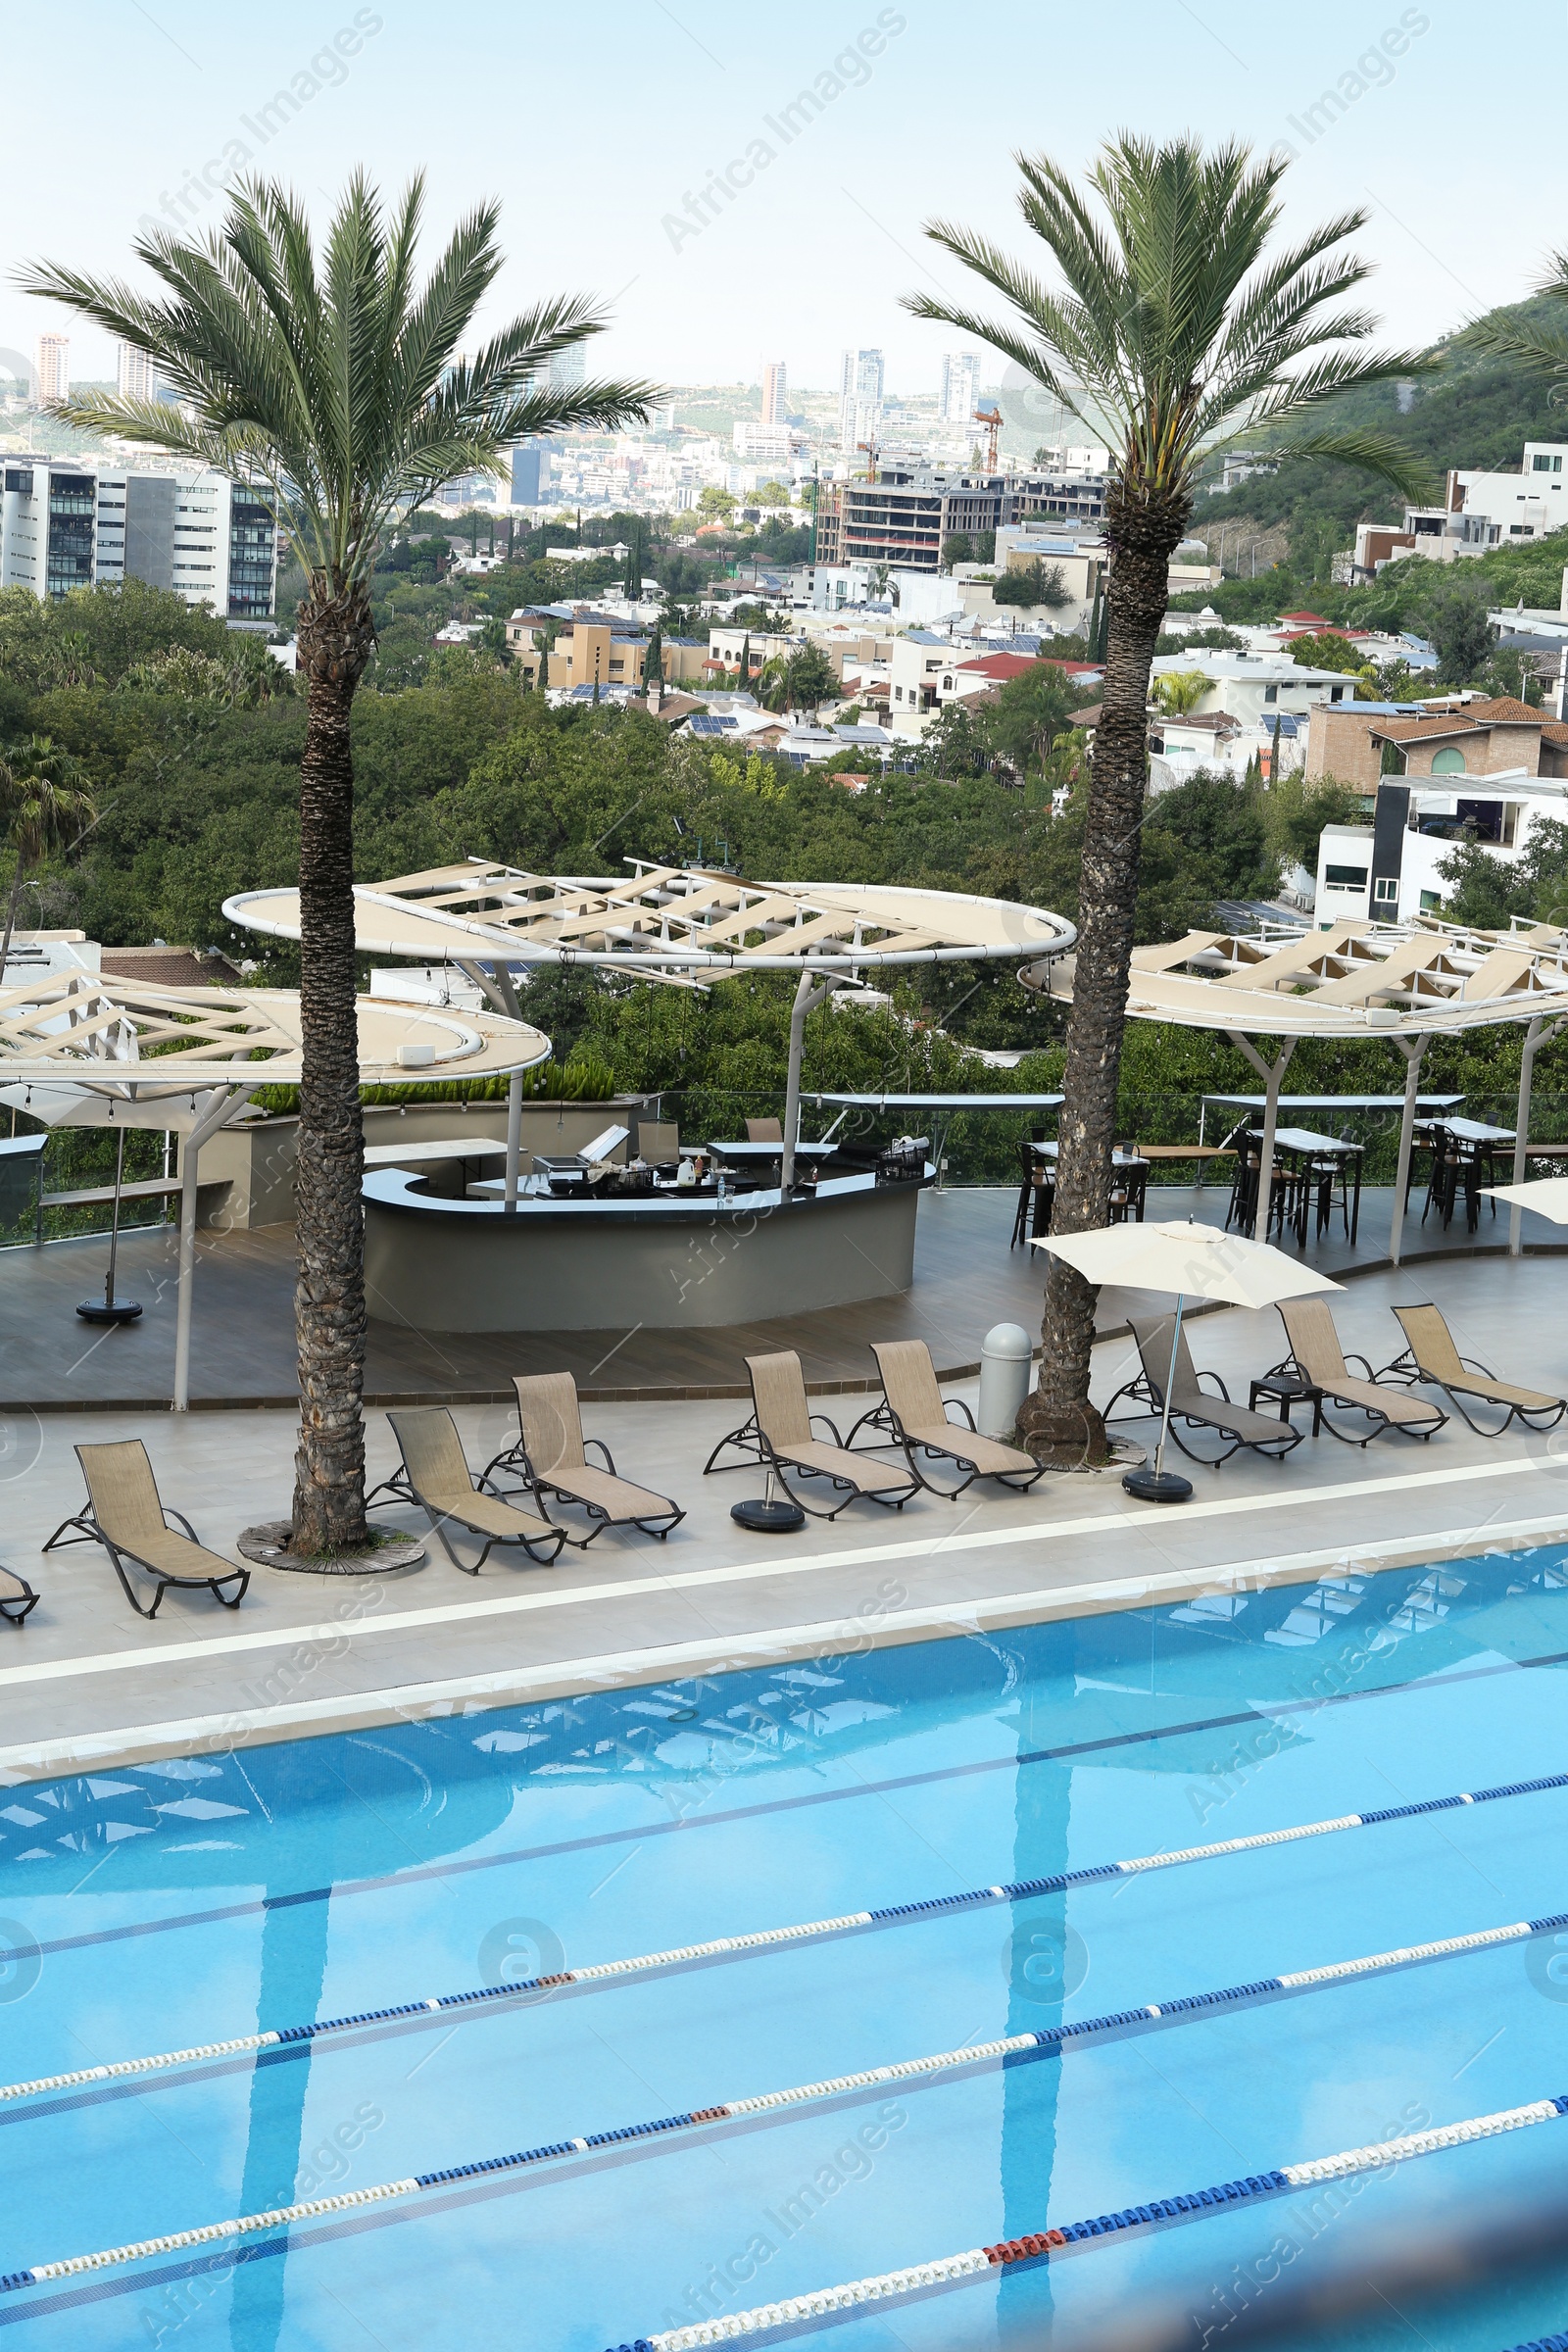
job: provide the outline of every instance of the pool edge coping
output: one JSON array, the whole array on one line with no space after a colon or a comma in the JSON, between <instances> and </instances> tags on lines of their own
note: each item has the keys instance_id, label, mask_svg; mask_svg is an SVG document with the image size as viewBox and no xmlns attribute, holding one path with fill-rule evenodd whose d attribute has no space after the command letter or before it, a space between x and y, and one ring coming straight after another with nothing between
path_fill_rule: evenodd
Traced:
<instances>
[{"instance_id":1,"label":"pool edge coping","mask_svg":"<svg viewBox=\"0 0 1568 2352\"><path fill-rule=\"evenodd\" d=\"M873 1649L1201 1598L1340 1575L1348 1577L1568 1541L1568 1521L1517 1520L1492 1529L1480 1545L1473 1528L1239 1561L923 1605L906 1610L868 1606L858 1615L555 1662L213 1715L85 1733L0 1749L0 1788L147 1763L171 1757L335 1736L403 1721L461 1716L710 1674L739 1672L808 1658L822 1661Z\"/></svg>"}]
</instances>

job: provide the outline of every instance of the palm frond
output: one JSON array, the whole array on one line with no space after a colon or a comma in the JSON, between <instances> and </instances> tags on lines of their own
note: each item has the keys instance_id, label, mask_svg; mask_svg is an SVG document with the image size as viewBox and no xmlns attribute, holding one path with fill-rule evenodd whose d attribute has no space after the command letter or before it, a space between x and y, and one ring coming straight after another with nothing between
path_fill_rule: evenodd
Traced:
<instances>
[{"instance_id":1,"label":"palm frond","mask_svg":"<svg viewBox=\"0 0 1568 2352\"><path fill-rule=\"evenodd\" d=\"M1423 504L1434 487L1429 469L1396 435L1368 428L1307 434L1285 445L1280 453L1283 458L1311 458L1330 459L1352 466L1379 478L1400 494L1410 504Z\"/></svg>"},{"instance_id":2,"label":"palm frond","mask_svg":"<svg viewBox=\"0 0 1568 2352\"><path fill-rule=\"evenodd\" d=\"M268 488L308 567L333 594L366 576L387 517L463 471L500 471L509 442L557 430L644 420L659 390L648 382L603 379L565 388L543 382L550 359L604 330L607 321L590 300L564 296L515 318L467 359L462 349L502 267L498 206L483 202L457 224L421 287L415 280L424 183L417 175L389 208L364 172L353 173L318 244L301 202L280 185L254 179L236 188L220 231L199 240L152 229L132 249L158 286L154 296L44 261L20 273L28 290L69 308L149 358L179 405L79 397L59 409L68 421L188 457Z\"/></svg>"}]
</instances>

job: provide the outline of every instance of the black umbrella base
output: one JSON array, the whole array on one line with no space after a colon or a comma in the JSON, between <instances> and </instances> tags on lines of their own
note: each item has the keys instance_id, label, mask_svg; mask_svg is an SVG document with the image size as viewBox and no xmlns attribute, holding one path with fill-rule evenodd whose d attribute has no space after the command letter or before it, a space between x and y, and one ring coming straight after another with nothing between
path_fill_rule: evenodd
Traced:
<instances>
[{"instance_id":1,"label":"black umbrella base","mask_svg":"<svg viewBox=\"0 0 1568 2352\"><path fill-rule=\"evenodd\" d=\"M144 1309L139 1302L121 1299L106 1301L102 1298L79 1303L75 1310L78 1317L90 1323L107 1325L127 1324L139 1319Z\"/></svg>"},{"instance_id":2,"label":"black umbrella base","mask_svg":"<svg viewBox=\"0 0 1568 2352\"><path fill-rule=\"evenodd\" d=\"M1136 1498L1156 1503L1176 1503L1190 1499L1194 1492L1193 1484L1178 1473L1142 1468L1130 1471L1123 1476L1121 1483L1125 1491Z\"/></svg>"},{"instance_id":3,"label":"black umbrella base","mask_svg":"<svg viewBox=\"0 0 1568 2352\"><path fill-rule=\"evenodd\" d=\"M754 1498L732 1506L730 1515L734 1521L752 1532L774 1533L794 1532L805 1525L806 1513L800 1505L788 1499L765 1499Z\"/></svg>"}]
</instances>

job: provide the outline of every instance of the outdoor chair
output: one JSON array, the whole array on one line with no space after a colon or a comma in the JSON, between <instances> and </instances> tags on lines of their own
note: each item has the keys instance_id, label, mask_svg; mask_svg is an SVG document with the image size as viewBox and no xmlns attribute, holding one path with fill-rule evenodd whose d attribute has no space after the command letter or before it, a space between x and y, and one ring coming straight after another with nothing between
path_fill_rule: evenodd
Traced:
<instances>
[{"instance_id":1,"label":"outdoor chair","mask_svg":"<svg viewBox=\"0 0 1568 2352\"><path fill-rule=\"evenodd\" d=\"M583 1507L593 1525L586 1537L566 1539L581 1545L592 1542L606 1527L633 1525L662 1541L687 1514L671 1500L620 1478L608 1447L600 1440L584 1440L574 1377L569 1371L531 1376L513 1376L519 1413L519 1440L495 1457L484 1472L480 1484L490 1486L498 1470L517 1473L548 1521L551 1497ZM603 1456L604 1469L585 1461L589 1446Z\"/></svg>"},{"instance_id":2,"label":"outdoor chair","mask_svg":"<svg viewBox=\"0 0 1568 2352\"><path fill-rule=\"evenodd\" d=\"M1014 1492L1024 1492L1044 1475L1044 1467L1022 1450L977 1434L971 1409L959 1399L943 1399L927 1345L919 1340L870 1344L883 1387L883 1401L859 1418L845 1442L852 1451L862 1429L880 1432L880 1444L900 1446L916 1480L926 1491L952 1499L979 1477L995 1478ZM966 1475L951 1490L936 1485L920 1468L918 1454L930 1461L948 1459ZM954 1408L964 1417L961 1426L948 1417Z\"/></svg>"},{"instance_id":3,"label":"outdoor chair","mask_svg":"<svg viewBox=\"0 0 1568 2352\"><path fill-rule=\"evenodd\" d=\"M1294 1370L1305 1383L1315 1406L1335 1402L1365 1412L1376 1424L1363 1438L1339 1429L1325 1410L1320 1413L1322 1425L1343 1442L1363 1446L1390 1425L1421 1439L1430 1439L1449 1418L1440 1409L1398 1388L1379 1384L1365 1355L1344 1356L1330 1308L1322 1298L1306 1298L1277 1303L1292 1353L1265 1378ZM1351 1375L1348 1362L1359 1362L1365 1367L1365 1380Z\"/></svg>"},{"instance_id":4,"label":"outdoor chair","mask_svg":"<svg viewBox=\"0 0 1568 2352\"><path fill-rule=\"evenodd\" d=\"M1454 1409L1478 1435L1500 1436L1515 1418L1536 1431L1551 1428L1568 1409L1568 1399L1498 1381L1482 1362L1460 1356L1444 1315L1433 1303L1393 1308L1409 1345L1379 1378L1428 1384L1442 1390ZM1467 1398L1502 1408L1503 1420L1491 1429L1475 1419L1463 1400Z\"/></svg>"},{"instance_id":5,"label":"outdoor chair","mask_svg":"<svg viewBox=\"0 0 1568 2352\"><path fill-rule=\"evenodd\" d=\"M451 1411L435 1407L389 1412L388 1418L402 1453L404 1492L428 1517L432 1531L455 1567L474 1577L497 1544L516 1544L538 1565L554 1561L567 1538L564 1530L520 1511L472 1478ZM454 1526L484 1539L482 1548L471 1565L460 1556L447 1531ZM400 1481L387 1481L387 1491L400 1492Z\"/></svg>"},{"instance_id":6,"label":"outdoor chair","mask_svg":"<svg viewBox=\"0 0 1568 2352\"><path fill-rule=\"evenodd\" d=\"M1132 1320L1129 1325L1139 1353L1141 1370L1111 1397L1102 1416L1107 1424L1116 1404L1124 1397L1134 1397L1145 1413L1163 1414L1167 1381L1170 1386L1170 1437L1188 1457L1216 1469L1239 1449L1248 1448L1282 1459L1305 1435L1289 1424L1232 1402L1222 1376L1210 1371L1198 1372L1193 1363L1184 1330L1175 1335L1174 1373L1172 1367L1173 1315L1147 1322ZM1210 1430L1229 1442L1224 1451L1215 1456L1199 1453L1183 1439L1178 1425ZM1200 1385L1205 1379L1214 1382L1218 1396L1204 1393Z\"/></svg>"},{"instance_id":7,"label":"outdoor chair","mask_svg":"<svg viewBox=\"0 0 1568 2352\"><path fill-rule=\"evenodd\" d=\"M19 1627L36 1605L39 1596L25 1581L9 1570L0 1567L0 1616Z\"/></svg>"},{"instance_id":8,"label":"outdoor chair","mask_svg":"<svg viewBox=\"0 0 1568 2352\"><path fill-rule=\"evenodd\" d=\"M88 1492L86 1507L56 1530L42 1549L82 1541L97 1542L107 1552L127 1598L140 1615L154 1619L169 1588L208 1589L223 1606L237 1607L250 1584L251 1571L202 1546L188 1519L162 1503L146 1449L139 1440L74 1446ZM126 1572L127 1561L156 1585L152 1606L143 1606Z\"/></svg>"},{"instance_id":9,"label":"outdoor chair","mask_svg":"<svg viewBox=\"0 0 1568 2352\"><path fill-rule=\"evenodd\" d=\"M756 1118L748 1117L745 1122L748 1141L753 1143L775 1144L782 1146L784 1140L782 1122L779 1118Z\"/></svg>"},{"instance_id":10,"label":"outdoor chair","mask_svg":"<svg viewBox=\"0 0 1568 2352\"><path fill-rule=\"evenodd\" d=\"M909 1470L895 1469L866 1455L848 1451L834 1423L826 1416L809 1414L800 1357L793 1351L746 1358L755 1407L750 1421L718 1443L705 1467L705 1476L714 1471L720 1453L733 1446L745 1460L760 1461L772 1470L788 1496L813 1515L831 1519L858 1495L899 1510L917 1490L918 1480ZM825 1512L790 1485L785 1471L795 1472L804 1486L822 1478L843 1497ZM832 1444L820 1443L811 1433L818 1422L831 1433Z\"/></svg>"}]
</instances>

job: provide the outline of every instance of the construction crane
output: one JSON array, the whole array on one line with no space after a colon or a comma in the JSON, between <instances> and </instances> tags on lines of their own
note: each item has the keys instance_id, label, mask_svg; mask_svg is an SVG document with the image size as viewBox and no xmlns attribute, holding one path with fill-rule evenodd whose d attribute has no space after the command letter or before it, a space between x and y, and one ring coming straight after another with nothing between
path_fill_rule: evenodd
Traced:
<instances>
[{"instance_id":1,"label":"construction crane","mask_svg":"<svg viewBox=\"0 0 1568 2352\"><path fill-rule=\"evenodd\" d=\"M865 479L869 482L876 479L876 467L881 446L877 439L873 438L857 444L858 450L867 455L867 466Z\"/></svg>"},{"instance_id":2,"label":"construction crane","mask_svg":"<svg viewBox=\"0 0 1568 2352\"><path fill-rule=\"evenodd\" d=\"M998 440L1000 429L1004 420L999 408L994 403L986 407L977 408L972 414L972 420L982 422L987 428L986 464L988 472L994 472L998 465Z\"/></svg>"}]
</instances>

